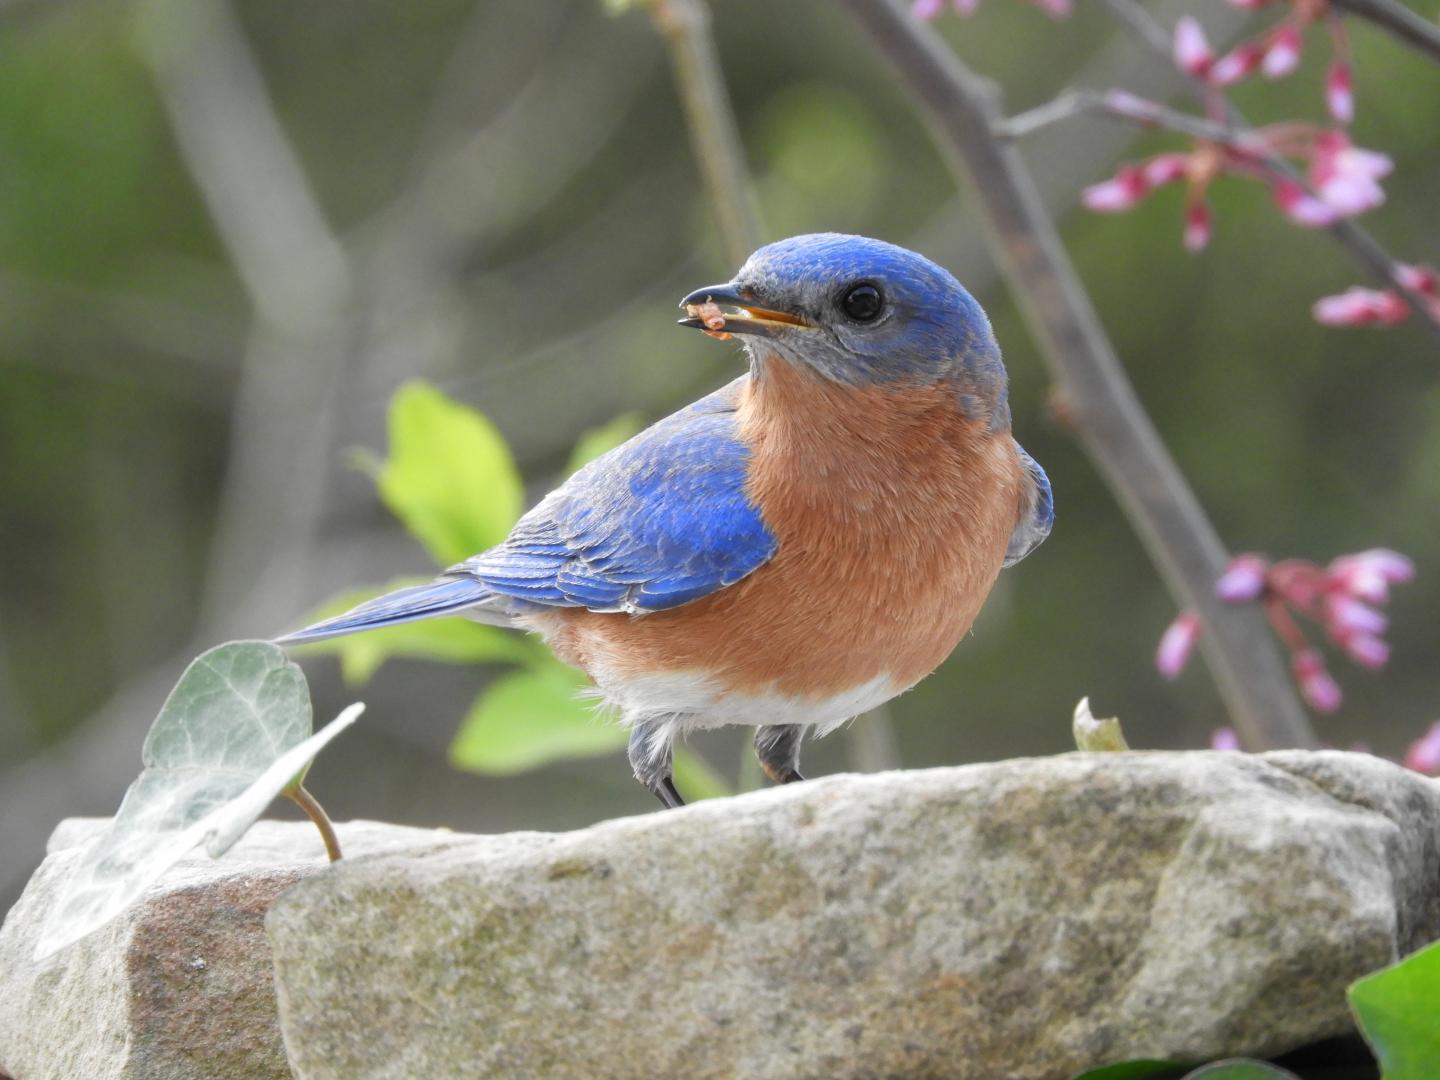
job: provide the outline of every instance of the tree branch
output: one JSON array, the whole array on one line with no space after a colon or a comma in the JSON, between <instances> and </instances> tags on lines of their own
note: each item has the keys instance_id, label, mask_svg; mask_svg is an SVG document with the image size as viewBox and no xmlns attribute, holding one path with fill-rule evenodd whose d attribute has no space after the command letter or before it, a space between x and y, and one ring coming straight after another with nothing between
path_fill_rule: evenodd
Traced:
<instances>
[{"instance_id":1,"label":"tree branch","mask_svg":"<svg viewBox=\"0 0 1440 1080\"><path fill-rule=\"evenodd\" d=\"M1440 62L1440 27L1395 0L1331 0L1333 6L1373 24L1434 61Z\"/></svg>"},{"instance_id":2,"label":"tree branch","mask_svg":"<svg viewBox=\"0 0 1440 1080\"><path fill-rule=\"evenodd\" d=\"M989 226L1008 281L1061 388L1072 403L1082 439L1181 604L1198 611L1212 632L1204 637L1207 658L1246 747L1313 746L1317 742L1262 615L1218 602L1213 585L1228 561L1227 552L1141 406L1072 267L1017 148L997 141L991 133L1001 118L994 88L967 69L928 25L911 18L899 0L843 0L928 113L936 135L974 192Z\"/></svg>"},{"instance_id":3,"label":"tree branch","mask_svg":"<svg viewBox=\"0 0 1440 1080\"><path fill-rule=\"evenodd\" d=\"M732 265L739 266L763 241L743 150L733 116L710 29L710 14L704 0L651 0L649 13L667 46L684 109L693 147Z\"/></svg>"}]
</instances>

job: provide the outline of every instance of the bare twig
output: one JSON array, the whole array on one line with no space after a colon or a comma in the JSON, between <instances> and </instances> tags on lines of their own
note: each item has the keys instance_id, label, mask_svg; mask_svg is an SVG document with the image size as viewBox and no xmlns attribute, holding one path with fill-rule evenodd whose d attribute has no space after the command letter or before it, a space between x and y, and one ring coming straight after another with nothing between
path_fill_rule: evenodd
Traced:
<instances>
[{"instance_id":1,"label":"bare twig","mask_svg":"<svg viewBox=\"0 0 1440 1080\"><path fill-rule=\"evenodd\" d=\"M1198 611L1212 631L1205 639L1206 654L1236 726L1248 747L1314 746L1315 737L1260 613L1218 603L1213 586L1227 562L1227 552L1141 406L1072 267L1016 146L997 141L991 133L1001 117L994 89L967 69L929 26L911 18L899 0L843 0L926 110L940 140L970 184L990 227L1009 282L1061 388L1072 403L1080 435L1182 605Z\"/></svg>"},{"instance_id":2,"label":"bare twig","mask_svg":"<svg viewBox=\"0 0 1440 1080\"><path fill-rule=\"evenodd\" d=\"M1426 297L1406 284L1399 273L1401 266L1366 230L1351 218L1341 217L1325 229L1384 287L1396 291L1435 337L1440 338L1440 314L1435 311ZM1103 0L1115 19L1162 62L1172 67L1168 34L1136 0ZM1241 139L1252 129L1243 116L1226 103L1225 116L1232 140ZM1266 163L1313 196L1313 190L1306 180L1282 159L1272 157ZM1205 100L1205 85L1192 78L1188 85L1195 98Z\"/></svg>"},{"instance_id":3,"label":"bare twig","mask_svg":"<svg viewBox=\"0 0 1440 1080\"><path fill-rule=\"evenodd\" d=\"M1395 0L1330 0L1334 6L1373 24L1433 60L1440 61L1440 27Z\"/></svg>"},{"instance_id":4,"label":"bare twig","mask_svg":"<svg viewBox=\"0 0 1440 1080\"><path fill-rule=\"evenodd\" d=\"M710 14L704 0L652 0L649 6L651 17L667 44L694 149L731 262L737 266L761 244L762 236L748 173L710 29Z\"/></svg>"},{"instance_id":5,"label":"bare twig","mask_svg":"<svg viewBox=\"0 0 1440 1080\"><path fill-rule=\"evenodd\" d=\"M201 636L251 632L300 589L305 558L324 500L336 384L347 352L346 314L352 299L352 276L345 253L329 229L295 153L275 116L255 60L225 0L207 0L187 6L184 18L168 18L157 8L140 37L179 147L253 305L258 320L241 371L219 527L212 547Z\"/></svg>"}]
</instances>

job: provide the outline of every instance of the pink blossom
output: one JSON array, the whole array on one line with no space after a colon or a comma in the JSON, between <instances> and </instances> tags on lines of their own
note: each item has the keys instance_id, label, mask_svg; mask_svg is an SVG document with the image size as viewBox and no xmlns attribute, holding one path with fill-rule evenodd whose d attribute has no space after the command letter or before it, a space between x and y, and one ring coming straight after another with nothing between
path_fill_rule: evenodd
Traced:
<instances>
[{"instance_id":1,"label":"pink blossom","mask_svg":"<svg viewBox=\"0 0 1440 1080\"><path fill-rule=\"evenodd\" d=\"M1199 78L1207 76L1214 62L1214 56L1200 24L1193 16L1185 15L1178 21L1175 30L1173 46L1173 56L1176 66L1189 75Z\"/></svg>"},{"instance_id":2,"label":"pink blossom","mask_svg":"<svg viewBox=\"0 0 1440 1080\"><path fill-rule=\"evenodd\" d=\"M1156 667L1163 677L1173 680L1183 671L1198 639L1201 625L1197 616L1190 612L1182 612L1169 626L1160 640L1155 659Z\"/></svg>"},{"instance_id":3,"label":"pink blossom","mask_svg":"<svg viewBox=\"0 0 1440 1080\"><path fill-rule=\"evenodd\" d=\"M1361 213L1381 205L1386 197L1378 181L1393 171L1393 161L1386 155L1356 147L1345 133L1337 130L1324 132L1316 140L1309 172L1310 181L1321 199L1340 213L1347 216Z\"/></svg>"},{"instance_id":4,"label":"pink blossom","mask_svg":"<svg viewBox=\"0 0 1440 1080\"><path fill-rule=\"evenodd\" d=\"M1081 201L1084 206L1093 211L1110 213L1126 211L1143 199L1151 187L1146 181L1143 170L1131 164L1122 167L1111 179L1089 186L1082 192Z\"/></svg>"},{"instance_id":5,"label":"pink blossom","mask_svg":"<svg viewBox=\"0 0 1440 1080\"><path fill-rule=\"evenodd\" d=\"M1428 776L1440 776L1440 721L1436 721L1422 736L1409 746L1402 760L1403 766Z\"/></svg>"},{"instance_id":6,"label":"pink blossom","mask_svg":"<svg viewBox=\"0 0 1440 1080\"><path fill-rule=\"evenodd\" d=\"M1245 10L1258 10L1264 7L1271 0L1229 0L1232 6Z\"/></svg>"},{"instance_id":7,"label":"pink blossom","mask_svg":"<svg viewBox=\"0 0 1440 1080\"><path fill-rule=\"evenodd\" d=\"M1273 79L1288 75L1299 65L1302 43L1300 29L1293 23L1286 22L1280 25L1276 30L1266 50L1262 66L1263 74L1267 77Z\"/></svg>"},{"instance_id":8,"label":"pink blossom","mask_svg":"<svg viewBox=\"0 0 1440 1080\"><path fill-rule=\"evenodd\" d=\"M1210 749L1218 751L1237 751L1241 749L1239 738L1236 730L1228 726L1218 728L1213 731L1210 738Z\"/></svg>"},{"instance_id":9,"label":"pink blossom","mask_svg":"<svg viewBox=\"0 0 1440 1080\"><path fill-rule=\"evenodd\" d=\"M1409 317L1409 307L1402 298L1392 291L1353 287L1345 292L1320 298L1312 307L1312 315L1318 323L1331 326L1356 326L1372 324L1392 325Z\"/></svg>"},{"instance_id":10,"label":"pink blossom","mask_svg":"<svg viewBox=\"0 0 1440 1080\"><path fill-rule=\"evenodd\" d=\"M1269 564L1263 557L1253 554L1242 554L1231 561L1225 572L1216 582L1216 594L1223 602L1238 603L1257 599L1264 591Z\"/></svg>"},{"instance_id":11,"label":"pink blossom","mask_svg":"<svg viewBox=\"0 0 1440 1080\"><path fill-rule=\"evenodd\" d=\"M1195 253L1206 247L1212 234L1212 217L1208 204L1201 198L1194 198L1186 206L1183 243L1186 250Z\"/></svg>"},{"instance_id":12,"label":"pink blossom","mask_svg":"<svg viewBox=\"0 0 1440 1080\"><path fill-rule=\"evenodd\" d=\"M1342 693L1339 686L1324 666L1323 659L1316 651L1306 648L1292 654L1292 668L1303 698L1317 711L1327 713L1336 712L1342 701Z\"/></svg>"},{"instance_id":13,"label":"pink blossom","mask_svg":"<svg viewBox=\"0 0 1440 1080\"><path fill-rule=\"evenodd\" d=\"M1228 86L1240 81L1254 72L1260 65L1267 54L1263 46L1254 42L1247 42L1238 46L1215 62L1209 72L1210 81L1217 86Z\"/></svg>"},{"instance_id":14,"label":"pink blossom","mask_svg":"<svg viewBox=\"0 0 1440 1080\"><path fill-rule=\"evenodd\" d=\"M1388 620L1384 614L1368 604L1343 593L1333 593L1326 597L1324 617L1327 630L1337 636L1353 633L1372 634L1383 634L1388 626Z\"/></svg>"},{"instance_id":15,"label":"pink blossom","mask_svg":"<svg viewBox=\"0 0 1440 1080\"><path fill-rule=\"evenodd\" d=\"M1343 60L1336 59L1331 65L1326 82L1326 99L1329 110L1337 122L1348 125L1353 119L1354 105L1351 66Z\"/></svg>"},{"instance_id":16,"label":"pink blossom","mask_svg":"<svg viewBox=\"0 0 1440 1080\"><path fill-rule=\"evenodd\" d=\"M1336 209L1327 202L1310 195L1302 186L1292 180L1281 180L1274 185L1273 194L1276 203L1285 215L1294 223L1309 228L1323 228L1334 224L1338 217Z\"/></svg>"},{"instance_id":17,"label":"pink blossom","mask_svg":"<svg viewBox=\"0 0 1440 1080\"><path fill-rule=\"evenodd\" d=\"M1372 670L1379 670L1387 664L1390 653L1390 646L1380 637L1365 632L1340 635L1337 640L1347 655L1358 664Z\"/></svg>"},{"instance_id":18,"label":"pink blossom","mask_svg":"<svg viewBox=\"0 0 1440 1080\"><path fill-rule=\"evenodd\" d=\"M1350 555L1342 556L1332 561L1328 569L1329 578L1335 586L1357 599L1376 604L1384 604L1388 599L1389 585L1408 582L1413 579L1415 572L1413 561L1401 554L1389 549L1377 548Z\"/></svg>"},{"instance_id":19,"label":"pink blossom","mask_svg":"<svg viewBox=\"0 0 1440 1080\"><path fill-rule=\"evenodd\" d=\"M1400 264L1394 274L1395 281L1402 286L1428 296L1440 295L1440 276L1429 266Z\"/></svg>"},{"instance_id":20,"label":"pink blossom","mask_svg":"<svg viewBox=\"0 0 1440 1080\"><path fill-rule=\"evenodd\" d=\"M1144 182L1150 190L1183 179L1186 175L1190 159L1187 154L1171 152L1158 155L1143 163L1140 168Z\"/></svg>"},{"instance_id":21,"label":"pink blossom","mask_svg":"<svg viewBox=\"0 0 1440 1080\"><path fill-rule=\"evenodd\" d=\"M914 0L911 9L912 16L918 19L929 21L939 16L944 9L944 0Z\"/></svg>"}]
</instances>

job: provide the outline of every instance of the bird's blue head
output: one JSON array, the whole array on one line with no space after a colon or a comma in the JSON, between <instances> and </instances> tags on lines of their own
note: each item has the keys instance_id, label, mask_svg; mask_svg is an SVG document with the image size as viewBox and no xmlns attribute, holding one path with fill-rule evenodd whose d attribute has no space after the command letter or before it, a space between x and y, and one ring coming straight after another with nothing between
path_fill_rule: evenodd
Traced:
<instances>
[{"instance_id":1,"label":"bird's blue head","mask_svg":"<svg viewBox=\"0 0 1440 1080\"><path fill-rule=\"evenodd\" d=\"M791 237L756 250L730 283L695 290L681 302L690 316L681 324L713 332L741 334L756 368L774 358L808 368L820 376L846 385L931 385L945 380L954 384L961 409L998 429L1010 426L1005 372L997 342L983 309L948 271L912 251L882 241L851 235L824 233Z\"/></svg>"}]
</instances>

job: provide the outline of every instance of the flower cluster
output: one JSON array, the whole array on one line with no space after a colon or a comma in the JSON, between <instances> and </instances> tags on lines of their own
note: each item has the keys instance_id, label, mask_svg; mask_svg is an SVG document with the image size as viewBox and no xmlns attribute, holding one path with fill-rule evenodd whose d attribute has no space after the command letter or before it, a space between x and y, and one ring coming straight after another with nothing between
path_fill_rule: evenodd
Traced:
<instances>
[{"instance_id":1,"label":"flower cluster","mask_svg":"<svg viewBox=\"0 0 1440 1080\"><path fill-rule=\"evenodd\" d=\"M1292 615L1299 614L1321 627L1332 643L1357 664L1374 670L1383 667L1389 659L1389 646L1383 637L1389 622L1379 608L1388 600L1390 585L1410 581L1415 574L1411 560L1385 548L1338 557L1325 567L1298 558L1273 563L1255 553L1236 557L1215 585L1218 598L1227 603L1261 602L1272 625L1290 653L1292 671L1302 696L1317 712L1334 712L1342 702L1342 690L1326 668L1322 654L1314 648ZM1156 655L1156 666L1166 678L1175 678L1186 664L1202 627L1196 615L1183 611L1163 635Z\"/></svg>"},{"instance_id":2,"label":"flower cluster","mask_svg":"<svg viewBox=\"0 0 1440 1080\"><path fill-rule=\"evenodd\" d=\"M1396 289L1371 289L1356 286L1342 293L1320 298L1312 307L1313 317L1324 326L1339 326L1392 325L1410 317L1411 308ZM1440 273L1428 266L1402 265L1396 269L1395 280L1398 285L1418 293L1425 298L1435 318L1440 321Z\"/></svg>"},{"instance_id":3,"label":"flower cluster","mask_svg":"<svg viewBox=\"0 0 1440 1080\"><path fill-rule=\"evenodd\" d=\"M1326 0L1279 0L1291 8L1286 19L1260 35L1238 45L1226 54L1218 56L1213 52L1199 23L1191 16L1183 17L1178 23L1174 40L1174 60L1181 70L1216 87L1228 87L1257 72L1272 79L1287 76L1299 66L1303 44L1303 31L1322 20L1329 28L1333 43L1333 53L1325 84L1327 107L1332 117L1340 124L1350 124L1354 115L1353 77L1349 59L1349 51L1343 23ZM1267 6L1276 0L1230 0L1236 6L1254 11Z\"/></svg>"},{"instance_id":4,"label":"flower cluster","mask_svg":"<svg viewBox=\"0 0 1440 1080\"><path fill-rule=\"evenodd\" d=\"M945 0L912 0L911 13L913 17L927 21L932 20L940 15L946 7ZM1035 5L1053 17L1062 19L1071 13L1071 0L1031 0ZM957 13L967 16L973 14L978 8L980 0L951 0L951 5Z\"/></svg>"}]
</instances>

